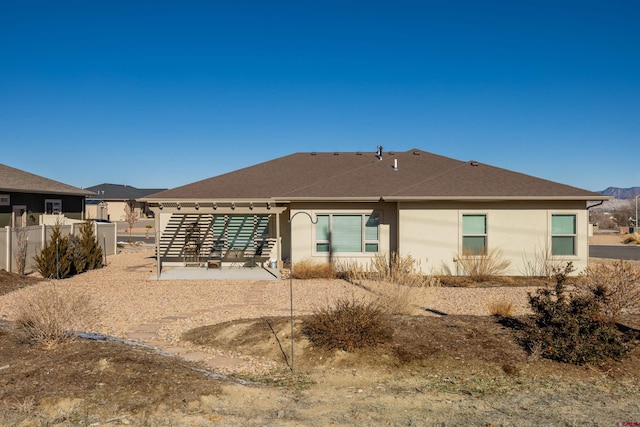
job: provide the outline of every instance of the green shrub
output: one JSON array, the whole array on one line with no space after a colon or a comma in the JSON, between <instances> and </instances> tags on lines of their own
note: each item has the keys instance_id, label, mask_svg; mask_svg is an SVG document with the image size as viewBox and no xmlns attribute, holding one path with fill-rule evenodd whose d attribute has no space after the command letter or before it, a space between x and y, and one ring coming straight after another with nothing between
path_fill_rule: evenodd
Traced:
<instances>
[{"instance_id":1,"label":"green shrub","mask_svg":"<svg viewBox=\"0 0 640 427\"><path fill-rule=\"evenodd\" d=\"M80 233L79 237L71 235L62 237L60 224L54 225L49 242L34 258L37 270L43 277L61 279L89 270L103 267L103 252L93 231L93 222L85 221L80 226Z\"/></svg>"},{"instance_id":2,"label":"green shrub","mask_svg":"<svg viewBox=\"0 0 640 427\"><path fill-rule=\"evenodd\" d=\"M353 351L357 349L372 348L384 342L391 336L385 325L384 319L385 313L377 304L344 298L337 301L334 306L317 310L305 320L303 332L313 344L327 350L334 350Z\"/></svg>"},{"instance_id":3,"label":"green shrub","mask_svg":"<svg viewBox=\"0 0 640 427\"><path fill-rule=\"evenodd\" d=\"M573 270L572 264L568 263L564 268L555 272L554 277L556 283L554 289L539 289L535 295L529 295L529 302L533 312L532 321L526 329L525 343L531 349L538 349L543 357L558 361L580 365L588 363L599 363L609 359L620 359L630 349L630 337L619 331L614 323L601 313L605 297L602 287L595 287L590 294L566 294L567 277Z\"/></svg>"},{"instance_id":4,"label":"green shrub","mask_svg":"<svg viewBox=\"0 0 640 427\"><path fill-rule=\"evenodd\" d=\"M61 225L58 223L53 226L51 235L48 243L34 258L36 269L44 278L53 278L60 279L65 278L71 275L73 267L73 254L69 242L69 238L61 235Z\"/></svg>"},{"instance_id":5,"label":"green shrub","mask_svg":"<svg viewBox=\"0 0 640 427\"><path fill-rule=\"evenodd\" d=\"M74 249L74 262L76 273L80 273L89 270L97 269L103 267L103 251L94 233L94 223L90 221L84 221L80 226L80 236L76 239L77 243Z\"/></svg>"}]
</instances>

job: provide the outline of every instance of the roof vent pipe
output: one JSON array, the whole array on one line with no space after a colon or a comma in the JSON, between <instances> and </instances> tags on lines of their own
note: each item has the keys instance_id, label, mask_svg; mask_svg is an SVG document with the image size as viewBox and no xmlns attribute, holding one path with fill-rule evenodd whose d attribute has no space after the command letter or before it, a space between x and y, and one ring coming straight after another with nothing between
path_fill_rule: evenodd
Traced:
<instances>
[{"instance_id":1,"label":"roof vent pipe","mask_svg":"<svg viewBox=\"0 0 640 427\"><path fill-rule=\"evenodd\" d=\"M396 171L398 170L398 163L397 159L394 159L393 170Z\"/></svg>"},{"instance_id":2,"label":"roof vent pipe","mask_svg":"<svg viewBox=\"0 0 640 427\"><path fill-rule=\"evenodd\" d=\"M382 152L383 148L382 146L378 146L377 149L377 156L378 160L382 160Z\"/></svg>"}]
</instances>

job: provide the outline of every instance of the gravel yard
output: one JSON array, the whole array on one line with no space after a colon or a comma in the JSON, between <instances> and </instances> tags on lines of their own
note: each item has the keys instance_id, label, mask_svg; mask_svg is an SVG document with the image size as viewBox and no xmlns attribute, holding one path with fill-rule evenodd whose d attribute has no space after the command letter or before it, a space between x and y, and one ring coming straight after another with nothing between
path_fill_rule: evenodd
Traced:
<instances>
[{"instance_id":1,"label":"gravel yard","mask_svg":"<svg viewBox=\"0 0 640 427\"><path fill-rule=\"evenodd\" d=\"M99 311L86 330L149 344L186 360L205 363L209 372L232 374L228 378L257 380L248 387L229 380L209 380L203 375L193 375L195 365L136 346L80 340L54 347L34 346L12 338L8 328L0 329L2 367L0 421L1 425L29 425L60 424L59 414L95 425L121 420L124 425L178 425L281 426L368 425L608 425L637 421L638 352L636 348L625 360L598 366L573 366L531 356L517 342L518 332L487 315L490 303L506 301L513 304L515 315L527 313L527 287L433 287L410 290L408 296L418 316L390 316L393 333L392 341L370 352L348 353L339 350L330 354L305 344L299 331L296 336L296 374L287 370L289 349L289 280L234 281L220 280L155 280L155 261L150 250L111 256L107 267L60 281L45 281L0 295L0 322L15 319L17 305L45 287L54 286L69 296L88 295ZM367 289L339 280L294 280L294 315L307 314L340 298L378 298L377 289ZM384 285L395 293L408 292L403 287ZM188 330L190 337L180 338Z\"/></svg>"},{"instance_id":2,"label":"gravel yard","mask_svg":"<svg viewBox=\"0 0 640 427\"><path fill-rule=\"evenodd\" d=\"M155 262L152 249L122 253L110 257L105 268L84 273L65 280L45 282L0 297L0 320L14 320L16 303L52 283L63 292L85 292L98 309L98 314L90 325L91 331L120 338L146 342L162 349L184 344L180 340L181 333L196 327L220 323L230 320L289 315L290 308L289 280L253 281L191 280L155 280ZM479 315L487 315L489 304L499 301L507 301L513 304L516 316L527 312L527 295L533 288L522 287L504 288L464 288L430 287L411 290L411 300L416 305L415 314L433 315L437 313ZM293 280L294 315L310 314L315 307L322 307L342 297L364 299L376 297L373 293L341 280Z\"/></svg>"}]
</instances>

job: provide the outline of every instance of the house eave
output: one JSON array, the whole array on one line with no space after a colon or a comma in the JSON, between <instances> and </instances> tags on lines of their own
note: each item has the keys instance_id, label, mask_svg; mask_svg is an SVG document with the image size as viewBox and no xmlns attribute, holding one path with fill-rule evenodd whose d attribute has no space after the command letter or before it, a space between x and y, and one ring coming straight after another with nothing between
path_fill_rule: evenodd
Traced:
<instances>
[{"instance_id":1,"label":"house eave","mask_svg":"<svg viewBox=\"0 0 640 427\"><path fill-rule=\"evenodd\" d=\"M489 202L512 201L593 201L604 201L612 199L608 196L600 196L433 196L425 197L403 196L384 196L382 200L393 202L410 202L433 201L453 201L476 202Z\"/></svg>"},{"instance_id":2,"label":"house eave","mask_svg":"<svg viewBox=\"0 0 640 427\"><path fill-rule=\"evenodd\" d=\"M44 190L36 189L14 188L8 188L0 188L0 192L5 193L18 193L41 194L62 195L66 196L87 197L93 196L96 194L90 191L85 191L69 192L57 190Z\"/></svg>"}]
</instances>

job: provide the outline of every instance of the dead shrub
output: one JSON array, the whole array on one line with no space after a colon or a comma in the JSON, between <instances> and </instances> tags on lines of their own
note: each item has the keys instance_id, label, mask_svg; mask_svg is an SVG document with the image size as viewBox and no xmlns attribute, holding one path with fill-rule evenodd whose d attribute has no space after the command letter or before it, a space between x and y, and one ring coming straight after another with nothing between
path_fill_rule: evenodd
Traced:
<instances>
[{"instance_id":1,"label":"dead shrub","mask_svg":"<svg viewBox=\"0 0 640 427\"><path fill-rule=\"evenodd\" d=\"M465 255L456 257L456 261L462 270L463 274L470 277L474 281L479 282L487 280L497 276L503 276L511 265L511 261L502 257L502 252L498 250L493 250L483 255Z\"/></svg>"},{"instance_id":2,"label":"dead shrub","mask_svg":"<svg viewBox=\"0 0 640 427\"><path fill-rule=\"evenodd\" d=\"M611 264L601 264L589 266L578 278L575 282L576 292L581 295L589 295L598 292L602 294L601 310L603 315L615 321L621 314L637 313L640 309L640 269L623 260L618 260Z\"/></svg>"},{"instance_id":3,"label":"dead shrub","mask_svg":"<svg viewBox=\"0 0 640 427\"><path fill-rule=\"evenodd\" d=\"M386 328L384 320L385 312L375 302L366 302L362 300L344 298L337 301L334 306L318 309L304 321L303 332L315 346L328 350L341 350L349 352L359 349L373 348L387 341L390 337L390 331Z\"/></svg>"},{"instance_id":4,"label":"dead shrub","mask_svg":"<svg viewBox=\"0 0 640 427\"><path fill-rule=\"evenodd\" d=\"M556 271L566 264L566 261L552 255L551 250L548 246L543 248L540 248L530 255L523 251L523 262L521 272L524 277L540 277L551 278Z\"/></svg>"},{"instance_id":5,"label":"dead shrub","mask_svg":"<svg viewBox=\"0 0 640 427\"><path fill-rule=\"evenodd\" d=\"M292 274L294 279L332 279L336 278L336 272L334 268L330 263L313 261L309 259L305 259L295 263Z\"/></svg>"},{"instance_id":6,"label":"dead shrub","mask_svg":"<svg viewBox=\"0 0 640 427\"><path fill-rule=\"evenodd\" d=\"M79 331L87 326L89 322L96 314L88 295L77 291L73 292L61 290L52 285L37 290L24 300L16 307L17 317L15 324L16 329L23 334L27 341L48 346L53 346L61 342L73 339L75 331Z\"/></svg>"},{"instance_id":7,"label":"dead shrub","mask_svg":"<svg viewBox=\"0 0 640 427\"><path fill-rule=\"evenodd\" d=\"M640 232L633 232L628 236L624 239L623 243L628 244L633 244L637 245L640 244Z\"/></svg>"}]
</instances>

